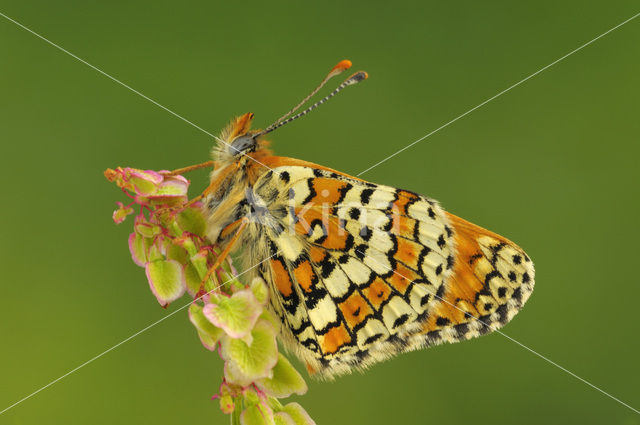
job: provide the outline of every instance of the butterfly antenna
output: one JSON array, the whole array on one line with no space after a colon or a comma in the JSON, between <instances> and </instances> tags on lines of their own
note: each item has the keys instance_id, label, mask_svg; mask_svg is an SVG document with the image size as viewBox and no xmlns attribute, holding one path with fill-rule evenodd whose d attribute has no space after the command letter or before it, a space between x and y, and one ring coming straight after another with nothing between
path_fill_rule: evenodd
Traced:
<instances>
[{"instance_id":1,"label":"butterfly antenna","mask_svg":"<svg viewBox=\"0 0 640 425\"><path fill-rule=\"evenodd\" d=\"M352 62L348 60L343 60L334 66L317 87L307 96L293 108L284 115L276 120L272 125L267 128L268 129L276 125L294 112L303 105L321 89L330 79L348 69L352 66Z\"/></svg>"},{"instance_id":2,"label":"butterfly antenna","mask_svg":"<svg viewBox=\"0 0 640 425\"><path fill-rule=\"evenodd\" d=\"M285 119L287 117L302 105L311 97L332 77L343 71L344 69L340 70L336 74L332 74L341 63L346 62L352 64L348 61L342 61L327 75L319 87L317 88L298 105L293 109L266 129L255 135L253 138L267 134L286 124L303 116L310 112L330 99L346 87L352 85L356 84L368 78L368 74L364 71L360 71L352 75L348 78L329 94L312 105L308 108L289 118Z\"/></svg>"}]
</instances>

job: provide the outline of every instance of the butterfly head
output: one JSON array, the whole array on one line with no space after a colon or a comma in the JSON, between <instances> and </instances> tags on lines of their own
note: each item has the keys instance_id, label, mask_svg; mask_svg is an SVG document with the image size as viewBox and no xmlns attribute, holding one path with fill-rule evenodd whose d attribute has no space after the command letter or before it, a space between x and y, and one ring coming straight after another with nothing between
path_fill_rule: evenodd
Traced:
<instances>
[{"instance_id":1,"label":"butterfly head","mask_svg":"<svg viewBox=\"0 0 640 425\"><path fill-rule=\"evenodd\" d=\"M266 148L266 143L258 137L259 131L251 131L251 123L254 117L254 113L247 113L233 119L221 133L219 143L214 149L214 158L222 165L233 162Z\"/></svg>"}]
</instances>

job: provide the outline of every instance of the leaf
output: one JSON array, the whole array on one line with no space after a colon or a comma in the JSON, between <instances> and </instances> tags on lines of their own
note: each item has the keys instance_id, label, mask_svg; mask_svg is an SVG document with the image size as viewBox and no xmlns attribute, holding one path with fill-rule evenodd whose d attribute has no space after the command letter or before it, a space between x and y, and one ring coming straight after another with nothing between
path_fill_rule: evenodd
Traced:
<instances>
[{"instance_id":1,"label":"leaf","mask_svg":"<svg viewBox=\"0 0 640 425\"><path fill-rule=\"evenodd\" d=\"M118 204L118 209L116 209L113 213L112 218L116 224L120 224L121 223L125 220L127 216L134 213L134 209L132 207L123 205L124 204L120 202L116 202L117 206Z\"/></svg>"},{"instance_id":2,"label":"leaf","mask_svg":"<svg viewBox=\"0 0 640 425\"><path fill-rule=\"evenodd\" d=\"M145 218L138 218L141 216L137 216L134 225L134 230L141 235L148 238L152 238L158 235L162 232L162 228L158 225L153 223L148 222Z\"/></svg>"},{"instance_id":3,"label":"leaf","mask_svg":"<svg viewBox=\"0 0 640 425\"><path fill-rule=\"evenodd\" d=\"M136 265L143 267L145 267L145 265L148 261L148 257L147 253L149 246L148 240L139 234L134 232L129 235L128 242L130 252L133 260Z\"/></svg>"},{"instance_id":4,"label":"leaf","mask_svg":"<svg viewBox=\"0 0 640 425\"><path fill-rule=\"evenodd\" d=\"M177 217L177 222L180 228L184 231L195 234L199 236L204 237L206 227L206 223L204 217L199 209L195 208L185 208Z\"/></svg>"},{"instance_id":5,"label":"leaf","mask_svg":"<svg viewBox=\"0 0 640 425\"><path fill-rule=\"evenodd\" d=\"M256 404L247 407L240 415L240 423L243 425L275 425L273 414L270 408L262 404Z\"/></svg>"},{"instance_id":6,"label":"leaf","mask_svg":"<svg viewBox=\"0 0 640 425\"><path fill-rule=\"evenodd\" d=\"M186 250L178 245L174 244L170 238L165 239L165 248L167 257L171 259L175 260L181 264L186 264L189 260L189 256Z\"/></svg>"},{"instance_id":7,"label":"leaf","mask_svg":"<svg viewBox=\"0 0 640 425\"><path fill-rule=\"evenodd\" d=\"M208 263L207 261L208 257L208 253L206 250L202 249L195 254L190 257L190 261L197 271L198 271L199 275L204 277L208 270ZM208 291L214 288L204 288ZM212 281L209 278L207 282Z\"/></svg>"},{"instance_id":8,"label":"leaf","mask_svg":"<svg viewBox=\"0 0 640 425\"><path fill-rule=\"evenodd\" d=\"M156 191L153 195L154 197L158 196L163 197L186 196L189 184L189 181L182 176L178 175L176 176L164 176L163 180L157 187Z\"/></svg>"},{"instance_id":9,"label":"leaf","mask_svg":"<svg viewBox=\"0 0 640 425\"><path fill-rule=\"evenodd\" d=\"M153 262L162 260L166 260L166 258L163 250L164 250L163 238L161 236L152 240L148 239L150 245L149 246L147 252L147 262Z\"/></svg>"},{"instance_id":10,"label":"leaf","mask_svg":"<svg viewBox=\"0 0 640 425\"><path fill-rule=\"evenodd\" d=\"M261 402L261 398L259 394L254 389L249 387L243 392L244 404L245 406L257 404Z\"/></svg>"},{"instance_id":11,"label":"leaf","mask_svg":"<svg viewBox=\"0 0 640 425\"><path fill-rule=\"evenodd\" d=\"M211 297L209 304L205 305L203 312L210 322L223 329L232 338L246 338L250 333L262 311L263 307L256 299L253 293L249 290L245 289L235 293L230 297L221 296L217 297Z\"/></svg>"},{"instance_id":12,"label":"leaf","mask_svg":"<svg viewBox=\"0 0 640 425\"><path fill-rule=\"evenodd\" d=\"M132 187L135 193L142 195L150 195L156 192L158 186L163 180L163 176L154 171L148 170L144 171L130 168L125 168L124 171L129 183Z\"/></svg>"},{"instance_id":13,"label":"leaf","mask_svg":"<svg viewBox=\"0 0 640 425\"><path fill-rule=\"evenodd\" d=\"M268 395L278 398L283 398L288 397L294 393L300 395L305 394L308 388L303 378L299 373L283 355L279 354L278 362L272 370L272 377L268 378L264 378L256 381L256 385Z\"/></svg>"},{"instance_id":14,"label":"leaf","mask_svg":"<svg viewBox=\"0 0 640 425\"><path fill-rule=\"evenodd\" d=\"M225 362L225 376L228 382L243 386L248 386L251 382L271 376L271 370L276 364L278 360L278 355L275 330L269 322L260 319L256 324L251 334L252 338L251 346L241 339L235 339L226 337L222 339L221 348L221 354Z\"/></svg>"},{"instance_id":15,"label":"leaf","mask_svg":"<svg viewBox=\"0 0 640 425\"><path fill-rule=\"evenodd\" d=\"M193 297L195 297L200 288L201 279L196 269L192 264L188 263L188 264L183 265L183 272L185 276L186 289L189 294Z\"/></svg>"},{"instance_id":16,"label":"leaf","mask_svg":"<svg viewBox=\"0 0 640 425\"><path fill-rule=\"evenodd\" d=\"M275 425L296 425L295 421L294 420L290 415L285 412L279 412L274 414L274 419Z\"/></svg>"},{"instance_id":17,"label":"leaf","mask_svg":"<svg viewBox=\"0 0 640 425\"><path fill-rule=\"evenodd\" d=\"M235 405L233 399L234 398L229 395L225 395L220 397L219 402L221 411L226 414L232 414L235 409Z\"/></svg>"},{"instance_id":18,"label":"leaf","mask_svg":"<svg viewBox=\"0 0 640 425\"><path fill-rule=\"evenodd\" d=\"M276 317L274 313L267 309L264 309L262 313L259 318L259 320L264 320L268 321L272 325L275 330L276 328L276 333L278 333L282 324L282 322Z\"/></svg>"},{"instance_id":19,"label":"leaf","mask_svg":"<svg viewBox=\"0 0 640 425\"><path fill-rule=\"evenodd\" d=\"M171 302L177 299L183 295L185 290L185 283L184 276L181 265L174 260L165 260L161 259L146 263L145 270L150 286L151 290L156 297L158 301L162 306L166 306Z\"/></svg>"},{"instance_id":20,"label":"leaf","mask_svg":"<svg viewBox=\"0 0 640 425\"><path fill-rule=\"evenodd\" d=\"M220 338L224 334L223 330L215 326L208 321L202 312L202 307L195 303L190 305L188 312L189 314L189 319L196 329L199 337L204 347L211 351L214 351Z\"/></svg>"},{"instance_id":21,"label":"leaf","mask_svg":"<svg viewBox=\"0 0 640 425\"><path fill-rule=\"evenodd\" d=\"M313 420L300 404L293 402L284 406L282 410L277 414L286 414L292 419L294 424L299 425L315 425L315 422Z\"/></svg>"},{"instance_id":22,"label":"leaf","mask_svg":"<svg viewBox=\"0 0 640 425\"><path fill-rule=\"evenodd\" d=\"M261 305L266 305L268 300L268 288L266 284L262 278L256 276L251 283L250 288L256 299Z\"/></svg>"}]
</instances>

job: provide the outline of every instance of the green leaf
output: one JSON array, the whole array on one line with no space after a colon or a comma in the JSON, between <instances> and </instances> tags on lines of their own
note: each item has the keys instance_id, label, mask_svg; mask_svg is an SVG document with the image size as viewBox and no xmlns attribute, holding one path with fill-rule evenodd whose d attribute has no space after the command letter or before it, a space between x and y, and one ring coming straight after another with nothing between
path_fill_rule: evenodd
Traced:
<instances>
[{"instance_id":1,"label":"green leaf","mask_svg":"<svg viewBox=\"0 0 640 425\"><path fill-rule=\"evenodd\" d=\"M229 395L225 395L220 397L219 402L221 411L226 414L230 414L234 412L235 408L235 403L234 405L233 397Z\"/></svg>"},{"instance_id":2,"label":"green leaf","mask_svg":"<svg viewBox=\"0 0 640 425\"><path fill-rule=\"evenodd\" d=\"M255 405L261 402L260 396L258 394L253 388L247 388L243 394L244 402L244 406Z\"/></svg>"},{"instance_id":3,"label":"green leaf","mask_svg":"<svg viewBox=\"0 0 640 425\"><path fill-rule=\"evenodd\" d=\"M189 263L183 266L183 270L185 277L186 289L189 294L194 298L200 288L201 279L198 272L193 264Z\"/></svg>"},{"instance_id":4,"label":"green leaf","mask_svg":"<svg viewBox=\"0 0 640 425\"><path fill-rule=\"evenodd\" d=\"M142 175L138 175L130 178L129 183L134 186L134 191L139 194L143 195L147 195L155 193L157 189L157 185L160 181L154 181Z\"/></svg>"},{"instance_id":5,"label":"green leaf","mask_svg":"<svg viewBox=\"0 0 640 425\"><path fill-rule=\"evenodd\" d=\"M162 239L158 238L155 242L146 238L149 242L149 247L147 251L147 262L153 262L167 259L161 250L162 246Z\"/></svg>"},{"instance_id":6,"label":"green leaf","mask_svg":"<svg viewBox=\"0 0 640 425\"><path fill-rule=\"evenodd\" d=\"M169 197L174 196L186 196L189 184L189 182L185 177L178 175L176 176L164 176L163 181L157 186L156 191L153 195L158 197L169 196Z\"/></svg>"},{"instance_id":7,"label":"green leaf","mask_svg":"<svg viewBox=\"0 0 640 425\"><path fill-rule=\"evenodd\" d=\"M315 425L315 423L302 406L297 403L293 402L284 406L284 408L277 414L285 414L289 416L293 421L294 425Z\"/></svg>"},{"instance_id":8,"label":"green leaf","mask_svg":"<svg viewBox=\"0 0 640 425\"><path fill-rule=\"evenodd\" d=\"M223 330L215 326L209 322L202 312L202 307L194 302L189 308L189 319L196 329L203 346L209 350L214 351L217 343L224 333Z\"/></svg>"},{"instance_id":9,"label":"green leaf","mask_svg":"<svg viewBox=\"0 0 640 425\"><path fill-rule=\"evenodd\" d=\"M252 339L251 345L247 344L244 340L226 337L222 338L221 350L221 354L225 362L225 376L228 382L242 386L247 386L253 381L271 376L271 370L276 364L278 360L278 355L275 330L269 322L263 320L259 320L251 333Z\"/></svg>"},{"instance_id":10,"label":"green leaf","mask_svg":"<svg viewBox=\"0 0 640 425\"><path fill-rule=\"evenodd\" d=\"M147 253L150 245L150 241L139 234L134 232L129 235L128 243L130 252L132 256L133 262L139 266L144 267L148 261L148 257Z\"/></svg>"},{"instance_id":11,"label":"green leaf","mask_svg":"<svg viewBox=\"0 0 640 425\"><path fill-rule=\"evenodd\" d=\"M230 297L221 296L217 297L211 297L209 304L205 305L203 312L209 321L215 325L223 329L231 338L243 338L248 337L258 318L262 312L263 307L256 299L253 293L249 290L245 289L235 293Z\"/></svg>"},{"instance_id":12,"label":"green leaf","mask_svg":"<svg viewBox=\"0 0 640 425\"><path fill-rule=\"evenodd\" d=\"M146 264L145 270L150 286L151 290L156 297L159 303L164 307L184 294L185 286L184 276L181 265L174 260L164 260L160 259Z\"/></svg>"},{"instance_id":13,"label":"green leaf","mask_svg":"<svg viewBox=\"0 0 640 425\"><path fill-rule=\"evenodd\" d=\"M141 220L136 219L134 226L135 231L141 235L147 238L153 238L161 233L162 229L159 225L140 219Z\"/></svg>"},{"instance_id":14,"label":"green leaf","mask_svg":"<svg viewBox=\"0 0 640 425\"><path fill-rule=\"evenodd\" d=\"M243 425L275 425L273 413L268 407L263 404L257 404L249 406L241 413L240 418L240 423Z\"/></svg>"},{"instance_id":15,"label":"green leaf","mask_svg":"<svg viewBox=\"0 0 640 425\"><path fill-rule=\"evenodd\" d=\"M294 420L291 416L284 412L279 412L274 414L274 419L275 425L296 425L295 421Z\"/></svg>"},{"instance_id":16,"label":"green leaf","mask_svg":"<svg viewBox=\"0 0 640 425\"><path fill-rule=\"evenodd\" d=\"M194 256L193 254L190 258L191 263L195 268L202 280L208 271L208 266L207 262L208 254L205 250L200 250ZM207 286L204 287L208 291L214 289ZM212 281L208 279L206 284Z\"/></svg>"},{"instance_id":17,"label":"green leaf","mask_svg":"<svg viewBox=\"0 0 640 425\"><path fill-rule=\"evenodd\" d=\"M269 322L273 327L276 331L276 333L278 333L282 324L282 322L276 317L274 313L267 309L263 309L263 311L259 318L259 320L265 320Z\"/></svg>"},{"instance_id":18,"label":"green leaf","mask_svg":"<svg viewBox=\"0 0 640 425\"><path fill-rule=\"evenodd\" d=\"M303 378L291 364L282 354L279 354L278 362L272 370L273 376L269 378L264 378L256 381L256 385L268 395L279 398L284 398L294 394L302 395L308 390L307 386Z\"/></svg>"},{"instance_id":19,"label":"green leaf","mask_svg":"<svg viewBox=\"0 0 640 425\"><path fill-rule=\"evenodd\" d=\"M256 299L260 304L265 305L267 304L269 291L266 284L262 278L257 277L251 282L250 289L254 295Z\"/></svg>"},{"instance_id":20,"label":"green leaf","mask_svg":"<svg viewBox=\"0 0 640 425\"><path fill-rule=\"evenodd\" d=\"M134 213L134 209L132 207L123 205L124 204L120 202L116 202L117 206L118 204L118 209L113 212L112 218L116 224L120 224L121 223L125 220L127 216Z\"/></svg>"},{"instance_id":21,"label":"green leaf","mask_svg":"<svg viewBox=\"0 0 640 425\"><path fill-rule=\"evenodd\" d=\"M173 243L171 239L167 238L165 243L166 255L169 259L175 260L181 264L187 264L189 260L188 252L183 248Z\"/></svg>"},{"instance_id":22,"label":"green leaf","mask_svg":"<svg viewBox=\"0 0 640 425\"><path fill-rule=\"evenodd\" d=\"M187 208L180 213L177 217L177 221L180 228L184 231L192 233L202 237L204 237L206 227L206 223L204 217L199 209L195 208Z\"/></svg>"}]
</instances>

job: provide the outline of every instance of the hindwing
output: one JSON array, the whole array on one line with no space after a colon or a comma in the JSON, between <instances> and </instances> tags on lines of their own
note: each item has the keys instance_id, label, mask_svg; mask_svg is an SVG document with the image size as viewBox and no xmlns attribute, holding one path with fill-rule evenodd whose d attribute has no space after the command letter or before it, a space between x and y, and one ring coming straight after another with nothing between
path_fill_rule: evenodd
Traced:
<instances>
[{"instance_id":1,"label":"hindwing","mask_svg":"<svg viewBox=\"0 0 640 425\"><path fill-rule=\"evenodd\" d=\"M259 177L251 189L250 199L265 207L270 218L262 233L271 258L260 273L271 288L271 306L283 322L283 342L315 371L328 377L366 366L404 351L420 348L445 341L455 341L479 335L505 323L519 310L533 288L533 266L526 254L510 241L447 213L434 200L408 191L372 183L305 163L279 166Z\"/></svg>"}]
</instances>

